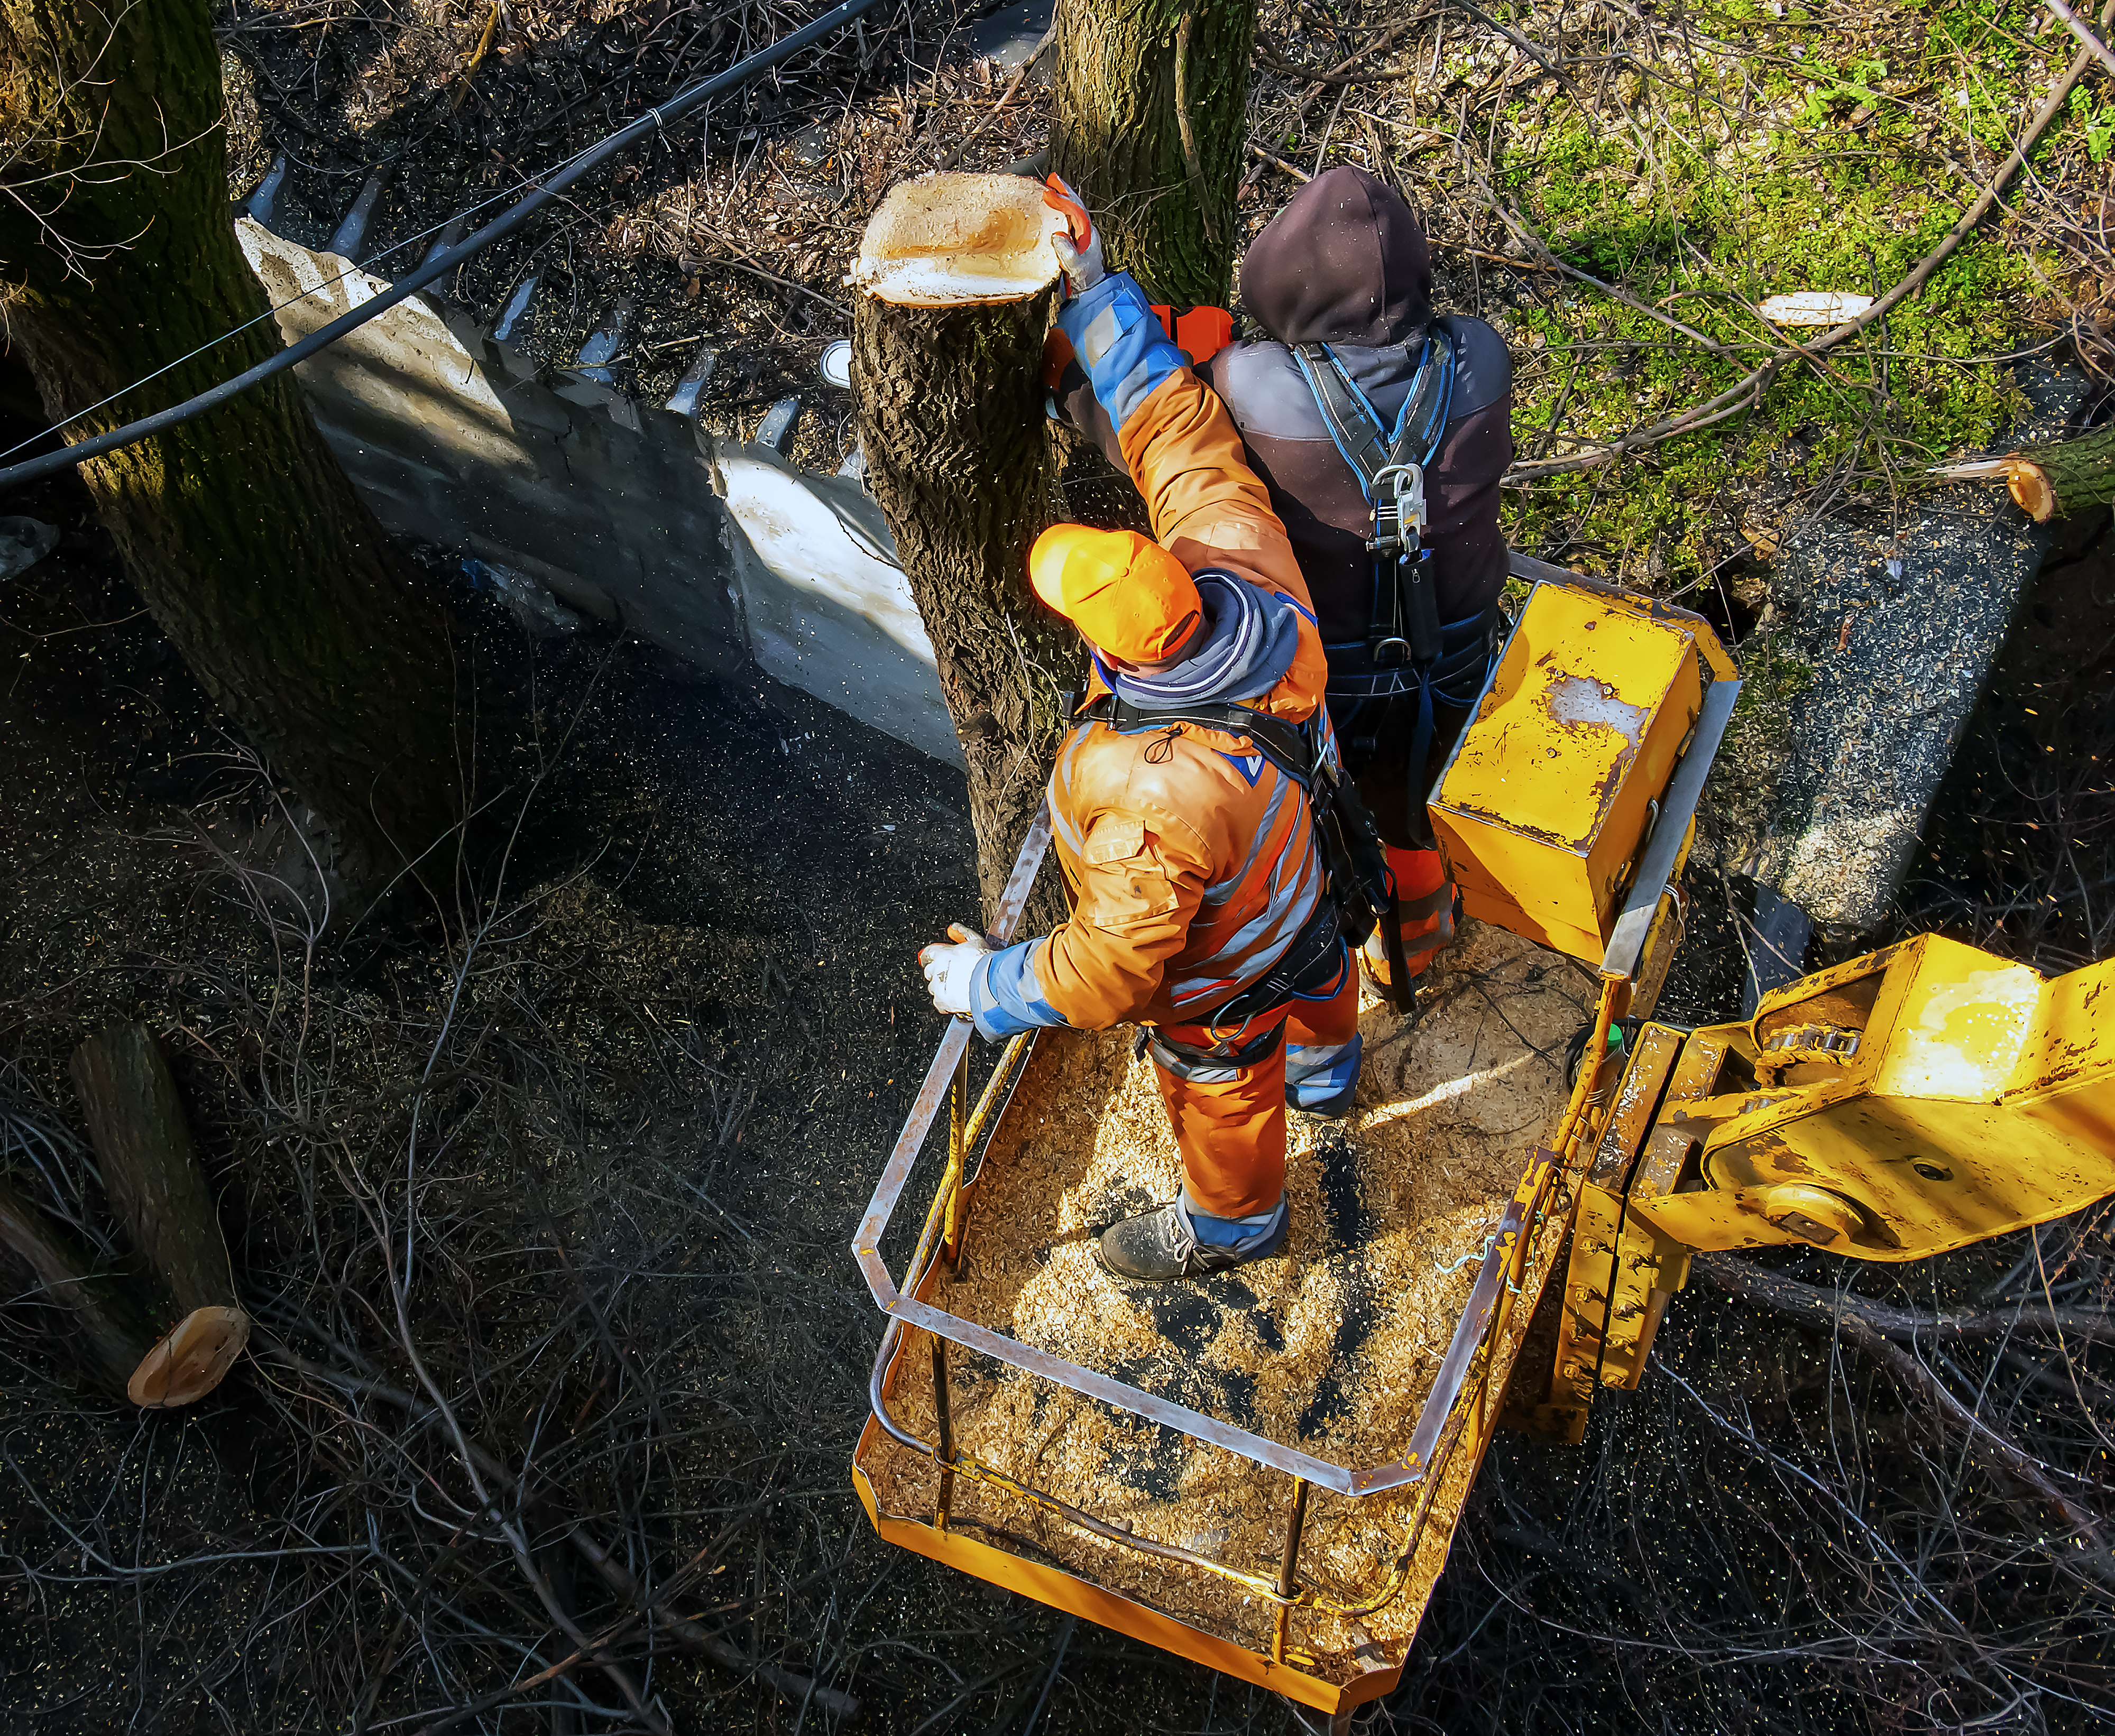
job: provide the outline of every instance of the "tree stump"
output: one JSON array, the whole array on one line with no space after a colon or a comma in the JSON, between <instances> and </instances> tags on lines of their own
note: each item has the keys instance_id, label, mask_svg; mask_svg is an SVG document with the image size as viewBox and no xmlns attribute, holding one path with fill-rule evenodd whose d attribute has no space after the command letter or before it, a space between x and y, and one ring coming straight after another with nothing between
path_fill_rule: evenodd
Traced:
<instances>
[{"instance_id":1,"label":"tree stump","mask_svg":"<svg viewBox=\"0 0 2115 1736\"><path fill-rule=\"evenodd\" d=\"M1246 98L1255 24L1255 0L1058 0L1052 167L1080 193L1103 240L1108 264L1131 272L1154 302L1226 305L1237 231L1236 197L1246 136Z\"/></svg>"},{"instance_id":2,"label":"tree stump","mask_svg":"<svg viewBox=\"0 0 2115 1736\"><path fill-rule=\"evenodd\" d=\"M166 1288L180 1318L138 1363L127 1383L128 1396L145 1408L191 1403L218 1386L247 1343L250 1321L236 1299L230 1260L210 1189L197 1155L172 1075L149 1030L137 1024L117 1027L84 1042L71 1058L71 1069L101 1166L105 1193L132 1244Z\"/></svg>"},{"instance_id":3,"label":"tree stump","mask_svg":"<svg viewBox=\"0 0 2115 1736\"><path fill-rule=\"evenodd\" d=\"M934 648L940 680L966 757L987 923L1044 787L1062 719L1061 689L1076 681L1082 653L1070 626L1035 603L1027 580L1027 553L1053 514L1054 467L1039 376L1043 346L1055 304L1056 260L1048 242L1061 220L1043 204L1038 183L1012 175L934 174L897 186L869 220L851 279L856 286L851 383L870 487L893 534L900 561Z\"/></svg>"},{"instance_id":4,"label":"tree stump","mask_svg":"<svg viewBox=\"0 0 2115 1736\"><path fill-rule=\"evenodd\" d=\"M2115 501L2115 425L2109 425L2069 441L2023 449L1998 458L1935 468L1934 474L1955 480L2005 480L2013 500L2038 523Z\"/></svg>"},{"instance_id":5,"label":"tree stump","mask_svg":"<svg viewBox=\"0 0 2115 1736\"><path fill-rule=\"evenodd\" d=\"M88 1255L42 1213L3 1182L0 1181L0 1244L27 1267L35 1287L30 1299L45 1302L61 1312L70 1330L64 1335L77 1356L81 1372L96 1384L122 1394L148 1352L154 1335L144 1315L109 1276L94 1273Z\"/></svg>"}]
</instances>

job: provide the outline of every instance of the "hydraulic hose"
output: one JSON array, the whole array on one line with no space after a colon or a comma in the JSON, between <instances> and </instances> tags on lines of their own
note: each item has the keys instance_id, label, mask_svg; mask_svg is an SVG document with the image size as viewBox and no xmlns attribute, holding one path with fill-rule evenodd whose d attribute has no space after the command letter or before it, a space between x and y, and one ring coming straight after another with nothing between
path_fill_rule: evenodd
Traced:
<instances>
[{"instance_id":1,"label":"hydraulic hose","mask_svg":"<svg viewBox=\"0 0 2115 1736\"><path fill-rule=\"evenodd\" d=\"M0 490L38 480L68 466L154 436L200 415L319 352L360 325L447 274L478 252L519 227L536 210L616 154L727 90L738 87L856 18L878 3L878 0L845 0L824 15L716 76L698 82L591 148L489 223L453 246L435 254L386 291L264 361L177 405L49 454L0 469Z\"/></svg>"}]
</instances>

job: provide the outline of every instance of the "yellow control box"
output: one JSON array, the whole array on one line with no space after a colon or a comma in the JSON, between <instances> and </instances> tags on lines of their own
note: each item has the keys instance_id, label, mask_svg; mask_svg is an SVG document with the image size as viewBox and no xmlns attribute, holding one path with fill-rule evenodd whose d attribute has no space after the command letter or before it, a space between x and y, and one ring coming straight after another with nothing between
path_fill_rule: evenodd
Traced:
<instances>
[{"instance_id":1,"label":"yellow control box","mask_svg":"<svg viewBox=\"0 0 2115 1736\"><path fill-rule=\"evenodd\" d=\"M1590 962L1601 960L1637 854L1700 710L1706 681L1734 676L1732 662L1702 619L1642 597L1585 583L1538 582L1434 792L1428 810L1469 914Z\"/></svg>"}]
</instances>

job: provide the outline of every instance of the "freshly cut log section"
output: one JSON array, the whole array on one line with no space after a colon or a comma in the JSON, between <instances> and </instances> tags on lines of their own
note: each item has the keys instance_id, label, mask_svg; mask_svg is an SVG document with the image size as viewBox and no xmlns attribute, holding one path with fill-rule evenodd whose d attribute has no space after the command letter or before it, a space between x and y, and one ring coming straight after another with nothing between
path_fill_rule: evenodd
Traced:
<instances>
[{"instance_id":1,"label":"freshly cut log section","mask_svg":"<svg viewBox=\"0 0 2115 1736\"><path fill-rule=\"evenodd\" d=\"M967 302L1017 300L1048 286L1058 273L1049 238L1063 227L1063 219L1043 201L1041 184L1021 176L938 172L900 184L891 190L869 221L847 282L890 303L911 306L957 305Z\"/></svg>"},{"instance_id":2,"label":"freshly cut log section","mask_svg":"<svg viewBox=\"0 0 2115 1736\"><path fill-rule=\"evenodd\" d=\"M1951 480L2005 480L2013 500L2038 523L2115 501L2115 425L2109 425L2066 442L2023 449L2000 457L1934 468L1934 474Z\"/></svg>"},{"instance_id":3,"label":"freshly cut log section","mask_svg":"<svg viewBox=\"0 0 2115 1736\"><path fill-rule=\"evenodd\" d=\"M72 1057L71 1070L112 1206L134 1246L165 1287L179 1318L137 1364L126 1385L135 1404L152 1408L186 1404L218 1386L248 1341L250 1321L237 1301L229 1257L210 1189L191 1137L175 1080L150 1031L137 1024L117 1027L84 1042Z\"/></svg>"}]
</instances>

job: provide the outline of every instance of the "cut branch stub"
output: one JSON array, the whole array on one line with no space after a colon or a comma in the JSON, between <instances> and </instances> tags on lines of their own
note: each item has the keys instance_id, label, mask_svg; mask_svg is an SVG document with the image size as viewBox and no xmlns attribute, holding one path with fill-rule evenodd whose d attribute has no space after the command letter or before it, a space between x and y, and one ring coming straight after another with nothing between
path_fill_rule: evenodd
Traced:
<instances>
[{"instance_id":1,"label":"cut branch stub","mask_svg":"<svg viewBox=\"0 0 2115 1736\"><path fill-rule=\"evenodd\" d=\"M1937 467L1932 474L1952 480L2005 480L2013 500L2038 523L2115 500L2115 425L2109 425L2069 441L2020 450L2002 457Z\"/></svg>"},{"instance_id":2,"label":"cut branch stub","mask_svg":"<svg viewBox=\"0 0 2115 1736\"><path fill-rule=\"evenodd\" d=\"M180 1318L138 1364L126 1386L133 1403L149 1407L180 1405L203 1396L218 1386L247 1343L249 1320L236 1299L229 1257L210 1189L190 1135L177 1086L152 1033L142 1024L117 1027L84 1042L72 1057L71 1070L102 1169L106 1192L126 1233L167 1291Z\"/></svg>"},{"instance_id":3,"label":"cut branch stub","mask_svg":"<svg viewBox=\"0 0 2115 1736\"><path fill-rule=\"evenodd\" d=\"M895 537L898 556L934 649L938 676L966 757L985 911L991 911L1041 793L1061 721L1059 691L1080 665L1077 641L1067 625L1035 603L1027 584L1026 555L1053 513L1054 469L1039 373L1058 268L1048 240L1062 221L1044 204L1038 184L1014 176L938 173L893 188L869 222L849 280L856 289L852 385L869 486ZM935 938L949 917L936 912Z\"/></svg>"}]
</instances>

